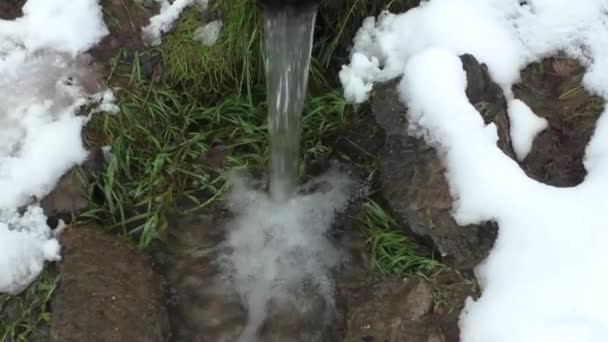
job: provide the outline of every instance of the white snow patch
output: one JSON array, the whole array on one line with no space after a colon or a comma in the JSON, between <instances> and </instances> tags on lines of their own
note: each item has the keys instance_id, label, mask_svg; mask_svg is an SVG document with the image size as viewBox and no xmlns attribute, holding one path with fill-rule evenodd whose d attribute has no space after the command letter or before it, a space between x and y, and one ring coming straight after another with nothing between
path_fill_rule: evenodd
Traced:
<instances>
[{"instance_id":1,"label":"white snow patch","mask_svg":"<svg viewBox=\"0 0 608 342\"><path fill-rule=\"evenodd\" d=\"M33 281L42 269L45 261L59 260L60 245L46 223L46 218L36 201L46 195L65 172L85 159L87 154L81 140L81 131L88 118L75 115L81 106L101 102L105 109L113 110L113 94L98 85L96 71L90 64L90 58L78 54L87 50L108 32L102 19L101 8L96 0L65 1L29 0L23 7L24 16L11 21L0 20L0 190L0 292L18 293ZM25 212L19 213L17 209L27 205Z\"/></svg>"},{"instance_id":2,"label":"white snow patch","mask_svg":"<svg viewBox=\"0 0 608 342\"><path fill-rule=\"evenodd\" d=\"M60 259L60 247L58 242L51 234L46 223L46 217L39 206L32 206L22 217L14 212L3 211L0 215L0 250L2 250L2 257L0 257L0 287L1 291L15 294L20 292L32 282L42 270L44 260L53 261Z\"/></svg>"},{"instance_id":3,"label":"white snow patch","mask_svg":"<svg viewBox=\"0 0 608 342\"><path fill-rule=\"evenodd\" d=\"M176 0L171 4L166 0L160 0L157 2L161 2L161 6L160 13L150 18L150 23L146 26L142 28L142 37L147 44L151 46L157 46L161 44L162 40L162 35L168 32L172 29L175 22L186 7L193 5L198 5L202 8L206 8L208 0Z\"/></svg>"},{"instance_id":4,"label":"white snow patch","mask_svg":"<svg viewBox=\"0 0 608 342\"><path fill-rule=\"evenodd\" d=\"M219 38L223 23L221 20L214 20L199 28L195 31L193 36L194 40L200 41L203 45L209 47L214 45Z\"/></svg>"},{"instance_id":5,"label":"white snow patch","mask_svg":"<svg viewBox=\"0 0 608 342\"><path fill-rule=\"evenodd\" d=\"M347 99L358 103L365 100L371 84L404 75L398 89L407 106L411 133L423 137L443 155L450 187L455 202L453 215L459 224L466 225L491 220L498 222L500 231L494 247L489 256L476 270L483 295L476 301L469 299L461 315L461 342L594 342L607 340L608 318L604 311L608 304L608 272L603 265L608 258L608 222L606 193L608 189L608 115L604 112L597 123L594 134L585 151L585 167L588 173L583 183L573 188L555 188L528 178L519 165L497 147L498 134L495 124L485 125L480 113L469 103L465 93L467 82L458 54L471 53L488 66L491 76L503 88L508 100L512 100L511 85L519 80L519 72L528 63L562 51L588 68L582 83L592 93L608 98L608 0L586 0L575 3L564 0L431 0L404 14L383 13L376 23L369 18L356 36L351 65L344 68L340 75ZM518 102L509 102L515 120L518 154L523 156L541 123ZM367 68L359 68L361 58L380 61L374 77Z\"/></svg>"},{"instance_id":6,"label":"white snow patch","mask_svg":"<svg viewBox=\"0 0 608 342\"><path fill-rule=\"evenodd\" d=\"M546 119L537 116L525 103L518 99L515 99L508 102L508 113L510 124L510 132L513 148L517 158L521 161L524 160L532 148L535 137L541 132L548 127L548 123Z\"/></svg>"}]
</instances>

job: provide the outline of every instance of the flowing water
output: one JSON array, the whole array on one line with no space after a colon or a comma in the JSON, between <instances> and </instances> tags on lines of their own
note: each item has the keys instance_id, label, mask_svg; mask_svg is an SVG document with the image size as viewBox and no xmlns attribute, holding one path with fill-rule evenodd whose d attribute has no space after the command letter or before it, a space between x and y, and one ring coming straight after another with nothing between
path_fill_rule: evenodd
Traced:
<instances>
[{"instance_id":1,"label":"flowing water","mask_svg":"<svg viewBox=\"0 0 608 342\"><path fill-rule=\"evenodd\" d=\"M269 128L271 147L270 194L274 200L283 201L292 195L296 190L298 177L301 131L302 127L301 118L307 89L308 77L317 8L314 6L295 9L290 7L279 10L264 10L265 45L266 55L265 62L267 89L267 99L269 115Z\"/></svg>"}]
</instances>

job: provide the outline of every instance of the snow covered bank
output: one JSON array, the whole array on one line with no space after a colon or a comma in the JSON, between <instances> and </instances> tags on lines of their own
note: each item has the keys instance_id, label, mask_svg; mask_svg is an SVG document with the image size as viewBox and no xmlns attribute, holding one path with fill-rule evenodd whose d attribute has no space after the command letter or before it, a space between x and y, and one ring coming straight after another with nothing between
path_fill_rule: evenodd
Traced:
<instances>
[{"instance_id":1,"label":"snow covered bank","mask_svg":"<svg viewBox=\"0 0 608 342\"><path fill-rule=\"evenodd\" d=\"M456 201L453 214L458 223L464 225L490 220L497 221L501 230L489 258L476 269L483 293L479 301L470 300L461 315L461 341L466 342L568 342L605 341L608 335L608 317L603 311L608 305L608 296L604 289L608 281L608 274L603 265L608 256L605 246L608 242L608 200L605 195L608 188L608 115L602 114L585 154L585 165L588 175L582 184L573 188L557 188L539 183L527 177L520 167L496 146L498 138L495 124L485 125L481 115L469 102L465 93L467 82L458 54L471 53L488 66L493 79L502 86L509 102L513 101L511 87L519 78L519 72L528 63L562 51L588 68L583 83L590 92L608 98L608 2L604 0L586 0L575 3L562 0L431 0L404 14L383 13L378 19L368 18L356 36L351 64L344 67L340 75L346 98L354 102L365 101L374 82L384 81L403 75L399 88L402 99L409 107L410 133L424 138L443 154L452 193ZM530 143L543 125L511 102L512 124L517 124L518 156L524 156Z\"/></svg>"},{"instance_id":2,"label":"snow covered bank","mask_svg":"<svg viewBox=\"0 0 608 342\"><path fill-rule=\"evenodd\" d=\"M81 140L81 131L88 118L75 115L82 105L97 102L105 102L105 109L116 110L115 106L106 102L114 98L97 84L97 76L88 59L80 55L108 33L97 0L64 1L52 0L29 0L23 7L23 17L10 21L0 20L0 190L0 292L18 293L33 281L41 271L45 260L59 260L59 244L46 223L46 219L36 201L46 195L65 172L86 158L86 153ZM18 208L28 206L24 214L18 214Z\"/></svg>"}]
</instances>

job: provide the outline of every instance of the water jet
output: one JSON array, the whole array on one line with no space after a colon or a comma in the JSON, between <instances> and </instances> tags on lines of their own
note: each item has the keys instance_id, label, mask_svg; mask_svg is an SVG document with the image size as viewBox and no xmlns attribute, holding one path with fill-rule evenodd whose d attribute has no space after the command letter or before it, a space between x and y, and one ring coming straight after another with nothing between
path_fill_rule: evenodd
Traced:
<instances>
[{"instance_id":1,"label":"water jet","mask_svg":"<svg viewBox=\"0 0 608 342\"><path fill-rule=\"evenodd\" d=\"M265 57L264 63L266 72L267 100L269 119L269 130L271 150L270 175L270 193L272 198L277 201L283 201L293 195L297 186L299 163L301 128L301 117L307 90L308 78L317 8L317 1L311 0L258 0L264 11Z\"/></svg>"}]
</instances>

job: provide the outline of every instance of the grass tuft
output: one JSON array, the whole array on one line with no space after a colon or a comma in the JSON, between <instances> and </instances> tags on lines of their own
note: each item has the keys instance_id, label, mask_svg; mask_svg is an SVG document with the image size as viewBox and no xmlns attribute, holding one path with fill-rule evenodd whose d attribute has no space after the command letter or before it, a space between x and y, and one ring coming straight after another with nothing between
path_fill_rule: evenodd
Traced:
<instances>
[{"instance_id":1,"label":"grass tuft","mask_svg":"<svg viewBox=\"0 0 608 342\"><path fill-rule=\"evenodd\" d=\"M386 274L403 276L404 275L421 275L430 274L439 270L443 265L438 261L433 259L431 255L416 242L399 230L398 226L392 217L379 204L370 199L363 207L364 212L360 220L364 230L368 236L372 251L372 261L375 267L381 272Z\"/></svg>"},{"instance_id":2,"label":"grass tuft","mask_svg":"<svg viewBox=\"0 0 608 342\"><path fill-rule=\"evenodd\" d=\"M4 294L0 294L0 341L22 342L39 341L44 341L48 340L48 329L50 321L51 302L52 296L58 282L58 277L47 270L31 285L22 293L17 296L12 296Z\"/></svg>"},{"instance_id":3,"label":"grass tuft","mask_svg":"<svg viewBox=\"0 0 608 342\"><path fill-rule=\"evenodd\" d=\"M212 10L221 14L223 25L218 41L212 47L207 47L192 38L195 30L206 23L200 11L195 8L189 8L180 16L173 31L165 37L160 50L168 78L174 85L178 85L190 91L200 91L200 95L207 97L223 95L228 92L245 90L251 94L252 90L247 88L259 82L261 74L261 41L262 35L258 24L259 13L253 1L245 0L233 0L229 1L217 1Z\"/></svg>"}]
</instances>

